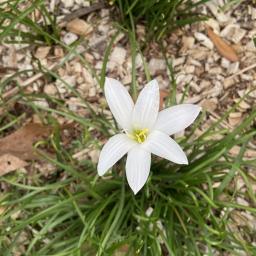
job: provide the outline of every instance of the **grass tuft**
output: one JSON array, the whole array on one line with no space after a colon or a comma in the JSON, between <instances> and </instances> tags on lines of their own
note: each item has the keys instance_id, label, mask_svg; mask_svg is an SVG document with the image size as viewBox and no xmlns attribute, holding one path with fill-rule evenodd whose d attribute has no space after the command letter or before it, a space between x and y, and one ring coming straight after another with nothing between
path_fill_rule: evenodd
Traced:
<instances>
[{"instance_id":1,"label":"grass tuft","mask_svg":"<svg viewBox=\"0 0 256 256\"><path fill-rule=\"evenodd\" d=\"M146 41L150 41L153 39L157 41L161 40L165 36L172 32L176 29L183 26L207 19L207 17L201 14L197 11L197 7L209 1L210 0L199 0L195 1L187 0L169 0L165 1L151 0L140 1L136 0L127 0L123 1L119 0L112 1L118 8L120 13L121 21L124 27L128 29L132 29L138 24L144 23L146 27L147 32L147 36Z\"/></svg>"}]
</instances>

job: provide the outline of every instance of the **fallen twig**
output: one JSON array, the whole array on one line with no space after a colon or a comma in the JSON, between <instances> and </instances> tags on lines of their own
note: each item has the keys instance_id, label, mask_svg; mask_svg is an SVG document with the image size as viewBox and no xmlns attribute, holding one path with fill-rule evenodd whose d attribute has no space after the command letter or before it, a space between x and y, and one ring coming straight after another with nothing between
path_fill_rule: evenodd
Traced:
<instances>
[{"instance_id":1,"label":"fallen twig","mask_svg":"<svg viewBox=\"0 0 256 256\"><path fill-rule=\"evenodd\" d=\"M256 63L253 64L245 68L230 76L225 79L226 80L231 79L239 75L243 74L243 73L248 71L254 68L256 68Z\"/></svg>"},{"instance_id":2,"label":"fallen twig","mask_svg":"<svg viewBox=\"0 0 256 256\"><path fill-rule=\"evenodd\" d=\"M102 2L98 3L97 3L91 6L82 8L75 11L65 16L62 21L66 21L67 22L73 20L73 19L78 18L91 13L97 10L101 9L106 5Z\"/></svg>"}]
</instances>

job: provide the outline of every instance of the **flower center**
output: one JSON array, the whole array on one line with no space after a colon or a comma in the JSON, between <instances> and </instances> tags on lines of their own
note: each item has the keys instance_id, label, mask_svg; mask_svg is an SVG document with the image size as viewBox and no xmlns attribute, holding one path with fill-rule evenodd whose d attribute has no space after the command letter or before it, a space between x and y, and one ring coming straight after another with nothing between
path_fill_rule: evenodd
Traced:
<instances>
[{"instance_id":1,"label":"flower center","mask_svg":"<svg viewBox=\"0 0 256 256\"><path fill-rule=\"evenodd\" d=\"M142 143L145 141L148 135L149 129L145 128L146 129L139 129L133 130L132 134L128 134L130 135L128 136L137 142L141 144Z\"/></svg>"}]
</instances>

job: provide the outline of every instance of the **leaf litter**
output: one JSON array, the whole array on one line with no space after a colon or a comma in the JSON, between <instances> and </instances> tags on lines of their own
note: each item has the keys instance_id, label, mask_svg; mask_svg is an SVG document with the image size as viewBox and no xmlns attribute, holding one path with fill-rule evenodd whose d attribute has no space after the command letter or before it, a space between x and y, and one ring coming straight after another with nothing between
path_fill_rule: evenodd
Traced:
<instances>
[{"instance_id":1,"label":"leaf litter","mask_svg":"<svg viewBox=\"0 0 256 256\"><path fill-rule=\"evenodd\" d=\"M51 127L44 126L38 123L30 123L22 127L16 131L5 137L0 139L0 176L12 171L25 167L25 166L29 164L25 161L29 161L39 159L39 156L36 152L34 145L37 142L48 137L51 132Z\"/></svg>"},{"instance_id":2,"label":"leaf litter","mask_svg":"<svg viewBox=\"0 0 256 256\"><path fill-rule=\"evenodd\" d=\"M208 25L206 28L206 30L208 35L211 40L220 54L220 55L233 62L235 62L239 61L239 57L238 56L234 49L219 36L215 33L213 31Z\"/></svg>"}]
</instances>

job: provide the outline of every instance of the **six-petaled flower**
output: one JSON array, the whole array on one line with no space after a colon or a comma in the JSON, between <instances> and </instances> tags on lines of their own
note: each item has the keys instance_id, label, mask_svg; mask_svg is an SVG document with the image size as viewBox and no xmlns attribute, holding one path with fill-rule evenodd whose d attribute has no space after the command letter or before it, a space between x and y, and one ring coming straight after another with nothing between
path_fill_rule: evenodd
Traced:
<instances>
[{"instance_id":1,"label":"six-petaled flower","mask_svg":"<svg viewBox=\"0 0 256 256\"><path fill-rule=\"evenodd\" d=\"M201 108L199 106L191 104L182 104L167 108L159 112L159 87L157 81L153 80L145 86L139 95L135 104L125 87L117 80L110 78L106 78L104 88L106 99L110 109L113 115L123 132L111 137L104 146L100 154L98 165L98 174L102 176L119 160L127 153L126 170L126 174L129 185L135 194L141 189L146 182L149 175L151 160L151 153L178 164L188 164L187 157L181 148L170 136L185 129L194 121L200 112Z\"/></svg>"}]
</instances>

